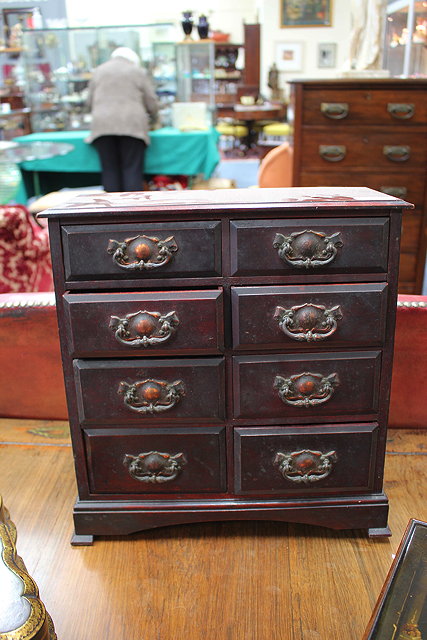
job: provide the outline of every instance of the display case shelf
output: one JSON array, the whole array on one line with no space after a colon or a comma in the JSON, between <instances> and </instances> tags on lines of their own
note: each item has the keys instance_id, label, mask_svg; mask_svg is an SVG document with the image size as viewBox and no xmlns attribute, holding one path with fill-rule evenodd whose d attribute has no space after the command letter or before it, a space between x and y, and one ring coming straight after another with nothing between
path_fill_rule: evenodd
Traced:
<instances>
[{"instance_id":1,"label":"display case shelf","mask_svg":"<svg viewBox=\"0 0 427 640\"><path fill-rule=\"evenodd\" d=\"M146 25L109 27L95 27L56 29L31 29L23 31L23 51L22 58L24 69L26 103L32 113L32 131L48 131L66 129L87 129L89 125L86 103L89 81L94 68L109 59L111 52L119 46L129 47L139 54L143 65L152 78L160 101L160 120L175 98L176 90L175 35L175 26L171 23Z\"/></svg>"}]
</instances>

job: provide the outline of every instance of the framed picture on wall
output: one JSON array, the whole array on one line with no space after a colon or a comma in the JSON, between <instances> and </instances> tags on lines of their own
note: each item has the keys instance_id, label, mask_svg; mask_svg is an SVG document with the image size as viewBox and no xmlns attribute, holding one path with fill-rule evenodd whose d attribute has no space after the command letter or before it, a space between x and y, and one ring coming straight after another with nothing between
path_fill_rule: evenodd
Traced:
<instances>
[{"instance_id":1,"label":"framed picture on wall","mask_svg":"<svg viewBox=\"0 0 427 640\"><path fill-rule=\"evenodd\" d=\"M280 27L303 27L326 26L331 26L332 22L332 0L280 0L281 11L280 22Z\"/></svg>"},{"instance_id":2,"label":"framed picture on wall","mask_svg":"<svg viewBox=\"0 0 427 640\"><path fill-rule=\"evenodd\" d=\"M276 43L276 53L275 57L276 65L279 71L302 71L303 55L303 42L290 42L288 43Z\"/></svg>"},{"instance_id":3,"label":"framed picture on wall","mask_svg":"<svg viewBox=\"0 0 427 640\"><path fill-rule=\"evenodd\" d=\"M336 50L337 46L336 43L318 43L318 61L317 66L320 68L331 68L336 67Z\"/></svg>"}]
</instances>

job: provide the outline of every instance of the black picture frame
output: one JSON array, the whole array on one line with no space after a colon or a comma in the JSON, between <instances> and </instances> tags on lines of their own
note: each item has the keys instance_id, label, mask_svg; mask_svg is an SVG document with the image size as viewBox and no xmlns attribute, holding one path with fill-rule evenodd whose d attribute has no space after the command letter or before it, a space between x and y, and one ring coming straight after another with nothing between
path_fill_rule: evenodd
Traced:
<instances>
[{"instance_id":1,"label":"black picture frame","mask_svg":"<svg viewBox=\"0 0 427 640\"><path fill-rule=\"evenodd\" d=\"M281 5L280 28L297 27L328 27L332 25L332 0L281 0Z\"/></svg>"},{"instance_id":2,"label":"black picture frame","mask_svg":"<svg viewBox=\"0 0 427 640\"><path fill-rule=\"evenodd\" d=\"M427 638L427 523L413 518L409 522L396 554L362 640L386 640L402 638Z\"/></svg>"}]
</instances>

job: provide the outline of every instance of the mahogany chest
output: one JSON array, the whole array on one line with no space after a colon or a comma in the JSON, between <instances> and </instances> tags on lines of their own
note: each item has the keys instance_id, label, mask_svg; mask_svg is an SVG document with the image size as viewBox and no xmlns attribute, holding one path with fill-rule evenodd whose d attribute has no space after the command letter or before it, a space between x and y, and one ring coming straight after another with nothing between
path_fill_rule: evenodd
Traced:
<instances>
[{"instance_id":1,"label":"mahogany chest","mask_svg":"<svg viewBox=\"0 0 427 640\"><path fill-rule=\"evenodd\" d=\"M75 544L91 543L94 535L125 534L164 525L215 520L266 519L321 525L337 529L364 528L372 535L387 535L388 502L382 487L396 305L401 213L408 203L369 189L296 188L178 192L142 192L78 197L66 206L48 212L61 344L78 491L74 512Z\"/></svg>"},{"instance_id":2,"label":"mahogany chest","mask_svg":"<svg viewBox=\"0 0 427 640\"><path fill-rule=\"evenodd\" d=\"M404 217L402 231L399 284L399 293L421 293L425 267L427 243L427 79L336 79L291 81L291 106L287 112L293 116L293 145L294 151L293 186L337 185L369 187L408 201L415 205L414 210Z\"/></svg>"}]
</instances>

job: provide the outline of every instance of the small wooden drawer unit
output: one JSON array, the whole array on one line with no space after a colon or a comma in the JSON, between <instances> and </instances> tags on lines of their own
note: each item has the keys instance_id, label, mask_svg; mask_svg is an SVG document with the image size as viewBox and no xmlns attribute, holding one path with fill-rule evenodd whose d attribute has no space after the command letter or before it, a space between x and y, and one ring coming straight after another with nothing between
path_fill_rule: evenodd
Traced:
<instances>
[{"instance_id":1,"label":"small wooden drawer unit","mask_svg":"<svg viewBox=\"0 0 427 640\"><path fill-rule=\"evenodd\" d=\"M365 186L405 200L414 204L416 208L403 220L399 280L399 293L421 293L424 274L427 243L427 79L358 79L316 80L291 81L291 108L287 111L293 115L293 185L298 186L337 185L358 187Z\"/></svg>"},{"instance_id":2,"label":"small wooden drawer unit","mask_svg":"<svg viewBox=\"0 0 427 640\"><path fill-rule=\"evenodd\" d=\"M45 212L49 225L61 343L78 490L74 513L74 544L90 544L95 535L118 535L166 525L213 520L270 519L347 529L364 528L372 535L388 535L388 501L382 488L395 315L401 219L408 202L369 188L305 188L164 193L106 194L101 197L78 197L68 205Z\"/></svg>"}]
</instances>

